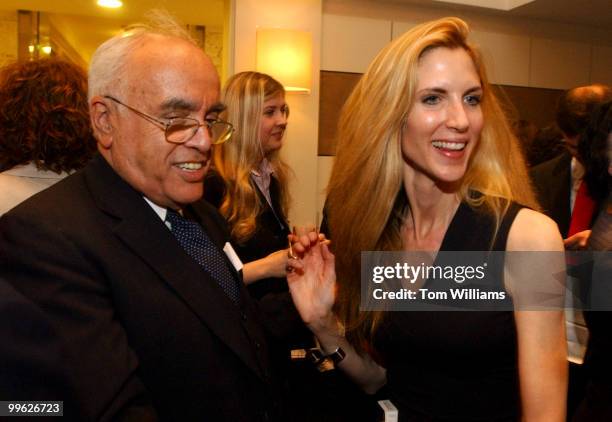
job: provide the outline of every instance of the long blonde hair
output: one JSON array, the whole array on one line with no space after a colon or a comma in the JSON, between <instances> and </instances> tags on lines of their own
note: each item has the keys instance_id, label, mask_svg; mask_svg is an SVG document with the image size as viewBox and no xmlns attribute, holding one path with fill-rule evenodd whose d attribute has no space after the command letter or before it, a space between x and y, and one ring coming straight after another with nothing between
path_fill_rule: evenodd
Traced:
<instances>
[{"instance_id":1,"label":"long blonde hair","mask_svg":"<svg viewBox=\"0 0 612 422\"><path fill-rule=\"evenodd\" d=\"M263 207L250 176L252 170L257 170L264 156L260 138L260 128L264 102L280 94L285 95L284 87L277 81L268 75L256 72L241 72L230 78L223 89L222 98L227 107L224 118L233 124L236 129L231 140L214 149L214 164L225 184L225 194L219 210L229 223L232 238L239 244L243 244L251 238L256 228L256 219ZM287 187L288 181L288 167L280 158L277 150L266 157L274 169L274 176L278 182L280 202L283 214L287 215L288 205L290 201Z\"/></svg>"},{"instance_id":2,"label":"long blonde hair","mask_svg":"<svg viewBox=\"0 0 612 422\"><path fill-rule=\"evenodd\" d=\"M401 130L414 102L419 61L425 52L438 47L461 48L472 58L483 88L482 107L484 124L479 142L456 194L472 207L484 207L492 213L498 225L508 205L509 199L538 209L531 189L527 172L520 150L504 114L489 85L480 55L466 40L470 27L461 19L450 17L419 25L390 43L378 54L356 86L343 108L339 123L337 153L328 188L327 209L330 232L335 245L338 292L337 312L347 329L347 336L360 352L370 347L375 332L383 316L383 312L360 312L360 252L375 250L401 250L403 246L400 231L408 206L408 200L402 187ZM369 206L363 206L363 199L367 196ZM482 192L481 196L471 195L473 191Z\"/></svg>"}]
</instances>

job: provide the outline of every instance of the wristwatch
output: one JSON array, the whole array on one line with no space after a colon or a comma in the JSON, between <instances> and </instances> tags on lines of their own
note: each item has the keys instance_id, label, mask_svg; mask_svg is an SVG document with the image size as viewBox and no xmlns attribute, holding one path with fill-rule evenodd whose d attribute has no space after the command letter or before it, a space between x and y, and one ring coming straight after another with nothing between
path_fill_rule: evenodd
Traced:
<instances>
[{"instance_id":1,"label":"wristwatch","mask_svg":"<svg viewBox=\"0 0 612 422\"><path fill-rule=\"evenodd\" d=\"M319 365L326 357L319 348L312 348L307 350L306 358L310 360L315 366Z\"/></svg>"},{"instance_id":2,"label":"wristwatch","mask_svg":"<svg viewBox=\"0 0 612 422\"><path fill-rule=\"evenodd\" d=\"M336 366L346 357L346 353L344 351L341 347L337 347L335 351L330 354L325 356L327 358L331 359L332 363L333 362L334 366Z\"/></svg>"}]
</instances>

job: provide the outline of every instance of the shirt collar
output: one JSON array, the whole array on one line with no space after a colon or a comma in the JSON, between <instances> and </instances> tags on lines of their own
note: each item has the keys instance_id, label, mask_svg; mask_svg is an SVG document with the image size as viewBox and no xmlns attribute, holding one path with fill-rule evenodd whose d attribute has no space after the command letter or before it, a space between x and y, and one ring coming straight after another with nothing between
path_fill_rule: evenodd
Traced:
<instances>
[{"instance_id":1,"label":"shirt collar","mask_svg":"<svg viewBox=\"0 0 612 422\"><path fill-rule=\"evenodd\" d=\"M165 222L166 217L167 213L167 209L156 204L151 201L147 198L143 196L144 199L147 203L155 212L159 217L161 220Z\"/></svg>"},{"instance_id":2,"label":"shirt collar","mask_svg":"<svg viewBox=\"0 0 612 422\"><path fill-rule=\"evenodd\" d=\"M271 163L270 163L265 157L260 164L259 168L257 169L252 169L251 172L254 176L264 178L269 178L272 173L274 172L274 169Z\"/></svg>"},{"instance_id":3,"label":"shirt collar","mask_svg":"<svg viewBox=\"0 0 612 422\"><path fill-rule=\"evenodd\" d=\"M571 166L571 172L573 181L582 180L583 176L584 176L585 170L584 166L574 157L572 157Z\"/></svg>"}]
</instances>

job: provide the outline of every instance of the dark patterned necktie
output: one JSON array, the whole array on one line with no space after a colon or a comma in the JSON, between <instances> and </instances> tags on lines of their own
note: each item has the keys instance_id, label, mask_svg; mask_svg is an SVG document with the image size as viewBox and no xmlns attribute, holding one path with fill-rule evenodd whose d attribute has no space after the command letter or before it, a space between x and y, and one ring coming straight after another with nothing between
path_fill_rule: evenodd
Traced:
<instances>
[{"instance_id":1,"label":"dark patterned necktie","mask_svg":"<svg viewBox=\"0 0 612 422\"><path fill-rule=\"evenodd\" d=\"M240 295L238 282L229 269L225 258L202 228L197 222L188 220L183 217L174 210L168 209L166 220L171 226L171 231L188 255L192 257L219 285L234 303L238 303Z\"/></svg>"}]
</instances>

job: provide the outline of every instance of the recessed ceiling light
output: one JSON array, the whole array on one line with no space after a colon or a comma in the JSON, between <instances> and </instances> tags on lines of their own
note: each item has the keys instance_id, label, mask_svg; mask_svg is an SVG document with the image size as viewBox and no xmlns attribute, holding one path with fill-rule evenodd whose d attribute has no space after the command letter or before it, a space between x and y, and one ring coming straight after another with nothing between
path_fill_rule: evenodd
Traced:
<instances>
[{"instance_id":1,"label":"recessed ceiling light","mask_svg":"<svg viewBox=\"0 0 612 422\"><path fill-rule=\"evenodd\" d=\"M118 8L122 6L123 4L121 0L97 0L97 4L102 7L109 8Z\"/></svg>"},{"instance_id":2,"label":"recessed ceiling light","mask_svg":"<svg viewBox=\"0 0 612 422\"><path fill-rule=\"evenodd\" d=\"M508 11L523 5L533 2L535 0L433 0L440 2L460 4L479 7L486 8Z\"/></svg>"}]
</instances>

